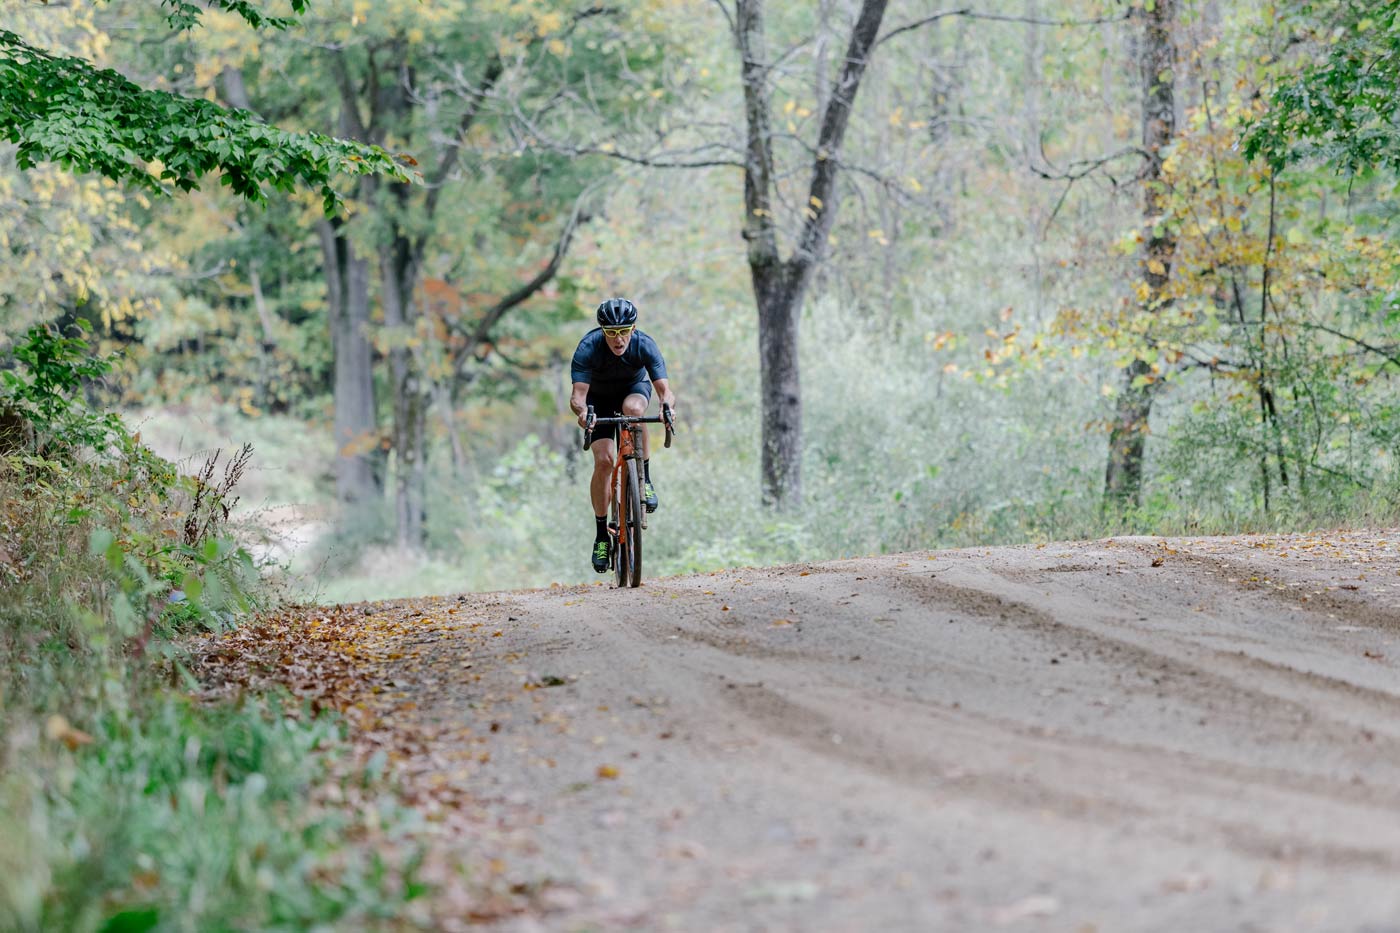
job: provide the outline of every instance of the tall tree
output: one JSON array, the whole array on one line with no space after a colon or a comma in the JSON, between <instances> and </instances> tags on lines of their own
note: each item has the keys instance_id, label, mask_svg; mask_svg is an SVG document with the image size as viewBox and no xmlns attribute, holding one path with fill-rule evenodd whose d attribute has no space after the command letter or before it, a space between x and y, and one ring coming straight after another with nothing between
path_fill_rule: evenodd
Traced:
<instances>
[{"instance_id":1,"label":"tall tree","mask_svg":"<svg viewBox=\"0 0 1400 933\"><path fill-rule=\"evenodd\" d=\"M792 508L801 502L802 404L798 353L799 313L812 274L826 252L829 234L836 215L841 152L854 103L883 19L888 0L863 0L851 30L837 78L829 91L812 157L803 221L790 256L781 256L776 217L776 179L772 122L772 83L774 63L767 48L763 0L736 0L731 23L741 62L746 128L744 167L745 222L742 234L748 245L748 265L758 313L761 378L762 454L762 491L764 503L780 508Z\"/></svg>"},{"instance_id":2,"label":"tall tree","mask_svg":"<svg viewBox=\"0 0 1400 933\"><path fill-rule=\"evenodd\" d=\"M376 502L382 495L385 459L381 444L374 382L369 264L352 239L342 218L319 220L318 224L326 285L326 302L332 352L332 388L334 457L337 500L344 506L354 509Z\"/></svg>"},{"instance_id":3,"label":"tall tree","mask_svg":"<svg viewBox=\"0 0 1400 933\"><path fill-rule=\"evenodd\" d=\"M1165 152L1176 132L1175 76L1178 55L1174 32L1177 0L1156 0L1145 5L1142 15L1144 27L1139 55L1142 93L1141 142L1145 164L1139 177L1143 203L1142 285L1139 291L1141 313L1159 315L1169 300L1165 295L1176 247L1176 235L1165 221L1163 163ZM1156 382L1149 363L1139 355L1126 367L1111 426L1105 481L1106 501L1117 506L1136 505L1140 494L1146 438Z\"/></svg>"},{"instance_id":4,"label":"tall tree","mask_svg":"<svg viewBox=\"0 0 1400 933\"><path fill-rule=\"evenodd\" d=\"M342 499L353 502L374 496L379 443L387 436L391 459L396 538L401 547L419 548L425 541L428 416L433 404L450 405L452 384L466 365L459 358L483 346L503 315L539 292L555 276L580 216L576 201L594 171L589 165L539 151L502 115L524 107L566 108L571 88L590 85L594 100L624 91L618 78L643 62L638 54L615 55L614 33L627 16L618 10L552 2L487 11L460 0L425 9L418 3L396 2L324 20L317 36L320 54L308 57L300 47L267 48L241 84L310 123L334 121L342 134L370 145L411 145L425 166L422 187L369 178L363 180L351 219L321 224L331 323L335 335L336 415ZM498 255L467 263L454 252L480 253L501 242L501 230L520 234L510 245L531 259L552 240L552 256L520 274ZM426 308L421 290L428 276L440 287L479 298L447 319ZM386 433L376 428L369 340L384 360L390 419ZM477 274L482 266L495 270L491 281L459 282L455 276ZM506 297L479 300L495 291Z\"/></svg>"}]
</instances>

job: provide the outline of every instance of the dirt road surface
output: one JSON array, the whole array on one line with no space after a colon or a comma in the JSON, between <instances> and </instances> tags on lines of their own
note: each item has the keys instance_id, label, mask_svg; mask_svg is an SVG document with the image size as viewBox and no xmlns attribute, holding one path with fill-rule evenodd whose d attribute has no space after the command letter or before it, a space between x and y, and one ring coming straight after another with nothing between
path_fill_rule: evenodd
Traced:
<instances>
[{"instance_id":1,"label":"dirt road surface","mask_svg":"<svg viewBox=\"0 0 1400 933\"><path fill-rule=\"evenodd\" d=\"M420 623L402 636L379 690L395 728L418 730L422 745L402 762L411 781L453 796L464 816L441 840L471 866L471 883L495 899L442 906L443 915L510 930L1271 930L1400 931L1400 530L1392 532L1191 539L1121 538L1088 543L934 552L663 579L634 590L581 586L364 606L364 613L413 613Z\"/></svg>"}]
</instances>

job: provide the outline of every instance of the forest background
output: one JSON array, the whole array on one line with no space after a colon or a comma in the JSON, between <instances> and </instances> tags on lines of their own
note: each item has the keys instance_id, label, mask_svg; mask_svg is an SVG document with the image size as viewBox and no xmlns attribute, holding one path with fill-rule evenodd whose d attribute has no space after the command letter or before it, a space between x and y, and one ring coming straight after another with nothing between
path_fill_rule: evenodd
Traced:
<instances>
[{"instance_id":1,"label":"forest background","mask_svg":"<svg viewBox=\"0 0 1400 933\"><path fill-rule=\"evenodd\" d=\"M534 0L296 3L289 28L263 23L249 4L3 2L0 39L112 68L141 86L248 111L283 130L320 132L384 148L402 167L303 186L252 145L246 176L226 167L220 183L176 165L182 150L240 159L246 136L173 121L167 158L127 174L65 152L62 133L0 148L0 350L28 440L6 446L7 535L0 551L15 620L75 602L32 570L36 545L15 509L49 516L53 560L96 561L87 615L35 625L47 642L11 632L7 727L10 759L39 733L15 728L15 710L42 709L74 673L59 656L79 642L122 664L181 615L167 600L190 599L187 621L218 627L249 608L256 578L322 602L587 580L589 462L566 404L570 354L603 297L627 295L666 355L682 418L676 446L653 461L661 504L646 548L649 575L933 547L1042 541L1122 532L1199 533L1392 521L1397 485L1395 189L1385 68L1356 72L1355 44L1395 42L1395 5L1028 1L961 8L839 0L777 5L661 0L606 6ZM14 874L28 918L95 917L125 898L44 909L86 876L33 881L33 864L112 871L127 888L158 871L123 856L109 865L75 842L90 816L54 808L71 793L27 771L7 780L11 811L65 824L52 853ZM41 731L71 753L100 733L139 761L161 727L219 745L204 712L135 713L109 696L93 702L85 731L49 716ZM97 501L58 482L115 450L122 456L99 482L121 492L119 528L96 527ZM296 730L249 746L296 759L322 739ZM186 744L168 779L207 779L214 760ZM242 739L291 721L258 715L233 730ZM1339 99L1354 90L1371 110L1356 117ZM335 910L361 909L350 879ZM328 909L288 892L301 917ZM48 437L91 452L65 461ZM310 774L273 789L296 800ZM143 129L125 125L121 137L139 151Z\"/></svg>"},{"instance_id":2,"label":"forest background","mask_svg":"<svg viewBox=\"0 0 1400 933\"><path fill-rule=\"evenodd\" d=\"M284 127L352 136L412 154L426 181L416 187L369 177L348 193L349 217L327 219L309 194L249 206L217 187L166 200L49 168L6 174L5 334L12 338L36 321L90 323L101 346L125 351L107 389L155 449L185 461L248 441L256 451L241 491L245 508L335 525L293 563L327 599L584 579L587 469L566 404L569 356L598 299L631 296L666 355L685 406L682 440L655 461L666 503L648 556L655 573L936 546L1073 537L1114 529L1204 531L1341 520L1387 506L1393 481L1394 398L1388 374L1395 266L1387 247L1392 185L1306 165L1276 175L1237 145L1280 70L1297 66L1297 25L1267 6L1189 3L1175 14L1170 139L1152 195L1144 194L1143 26L1125 5L1023 6L967 15L891 10L851 109L829 229L799 313L802 413L800 499L765 512L757 316L745 244L745 87L731 24L716 4L655 2L606 11L543 3L322 5L291 32L256 32L227 12L171 39L156 9L144 18L123 7L10 5L51 43L89 52L154 86L247 107ZM809 186L822 119L855 9L832 1L768 11L774 226L780 250L793 251L818 203ZM1124 395L1152 386L1148 450L1124 511L1103 512L1110 434ZM1154 224L1173 252L1143 260Z\"/></svg>"}]
</instances>

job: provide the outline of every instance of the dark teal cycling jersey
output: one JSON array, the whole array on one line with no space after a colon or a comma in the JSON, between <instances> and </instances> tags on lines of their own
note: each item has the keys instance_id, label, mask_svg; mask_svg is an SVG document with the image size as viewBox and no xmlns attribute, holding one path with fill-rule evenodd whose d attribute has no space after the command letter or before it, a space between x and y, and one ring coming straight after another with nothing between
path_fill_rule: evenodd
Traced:
<instances>
[{"instance_id":1,"label":"dark teal cycling jersey","mask_svg":"<svg viewBox=\"0 0 1400 933\"><path fill-rule=\"evenodd\" d=\"M580 340L572 359L571 370L572 382L600 386L632 385L649 377L653 381L667 378L665 362L654 340L640 330L634 330L627 348L619 357L608 346L601 328L594 328Z\"/></svg>"}]
</instances>

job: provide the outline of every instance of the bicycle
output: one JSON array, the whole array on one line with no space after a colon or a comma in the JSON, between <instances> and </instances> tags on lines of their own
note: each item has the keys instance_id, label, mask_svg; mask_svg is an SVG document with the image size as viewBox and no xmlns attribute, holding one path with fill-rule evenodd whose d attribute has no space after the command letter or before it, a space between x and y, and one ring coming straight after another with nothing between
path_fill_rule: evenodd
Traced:
<instances>
[{"instance_id":1,"label":"bicycle","mask_svg":"<svg viewBox=\"0 0 1400 933\"><path fill-rule=\"evenodd\" d=\"M674 431L674 416L671 408L663 404L661 416L645 417L618 416L598 418L593 405L586 409L583 449L587 450L593 441L596 427L618 426L618 454L610 485L609 508L609 560L615 575L618 587L639 587L642 581L642 533L646 528L646 513L642 505L642 479L640 463L644 450L641 424L660 423L665 425L665 448L671 447Z\"/></svg>"}]
</instances>

